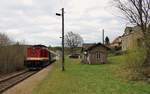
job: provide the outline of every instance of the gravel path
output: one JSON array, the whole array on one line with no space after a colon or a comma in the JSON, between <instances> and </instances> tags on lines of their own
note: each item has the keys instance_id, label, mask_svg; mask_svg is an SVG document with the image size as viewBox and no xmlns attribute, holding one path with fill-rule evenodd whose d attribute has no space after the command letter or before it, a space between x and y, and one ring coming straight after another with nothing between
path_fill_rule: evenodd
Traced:
<instances>
[{"instance_id":1,"label":"gravel path","mask_svg":"<svg viewBox=\"0 0 150 94\"><path fill-rule=\"evenodd\" d=\"M45 78L51 69L52 65L52 64L46 68L42 70L36 74L30 77L22 82L11 88L2 94L32 94L32 90Z\"/></svg>"}]
</instances>

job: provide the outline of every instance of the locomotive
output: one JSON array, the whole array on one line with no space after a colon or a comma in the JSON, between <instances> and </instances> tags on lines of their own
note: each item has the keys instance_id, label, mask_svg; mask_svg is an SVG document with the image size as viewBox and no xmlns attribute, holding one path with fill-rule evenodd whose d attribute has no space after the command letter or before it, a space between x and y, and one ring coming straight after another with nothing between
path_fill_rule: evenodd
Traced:
<instances>
[{"instance_id":1,"label":"locomotive","mask_svg":"<svg viewBox=\"0 0 150 94\"><path fill-rule=\"evenodd\" d=\"M44 45L34 45L29 47L28 47L26 51L26 58L24 62L24 64L27 68L31 69L36 68L34 69L42 68L50 64L55 61L55 56L57 55L53 52L47 49L49 48Z\"/></svg>"}]
</instances>

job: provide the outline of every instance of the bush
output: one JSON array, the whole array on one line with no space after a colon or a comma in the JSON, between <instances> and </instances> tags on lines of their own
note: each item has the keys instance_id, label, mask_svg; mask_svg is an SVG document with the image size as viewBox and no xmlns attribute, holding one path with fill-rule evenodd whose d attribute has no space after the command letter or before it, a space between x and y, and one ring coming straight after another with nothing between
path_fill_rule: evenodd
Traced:
<instances>
[{"instance_id":1,"label":"bush","mask_svg":"<svg viewBox=\"0 0 150 94\"><path fill-rule=\"evenodd\" d=\"M24 69L24 65L25 51L25 47L23 46L18 45L14 45L12 46L0 46L0 72L3 73L8 73L16 71L23 69Z\"/></svg>"},{"instance_id":2,"label":"bush","mask_svg":"<svg viewBox=\"0 0 150 94\"><path fill-rule=\"evenodd\" d=\"M144 49L138 48L139 49L131 50L127 51L125 55L124 53L125 61L121 66L121 70L120 68L121 74L121 75L127 79L132 80L139 80L144 79L144 77L142 73L143 69L142 71L142 66L146 57L145 58L146 54L146 51Z\"/></svg>"}]
</instances>

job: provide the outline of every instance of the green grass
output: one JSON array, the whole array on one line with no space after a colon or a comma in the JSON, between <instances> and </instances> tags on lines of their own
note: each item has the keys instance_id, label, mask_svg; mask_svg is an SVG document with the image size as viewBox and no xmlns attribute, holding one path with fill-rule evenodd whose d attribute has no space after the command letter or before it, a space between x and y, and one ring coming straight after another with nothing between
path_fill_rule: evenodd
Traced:
<instances>
[{"instance_id":1,"label":"green grass","mask_svg":"<svg viewBox=\"0 0 150 94\"><path fill-rule=\"evenodd\" d=\"M113 57L109 58L109 64L99 65L92 65L80 64L80 60L78 60L70 59L66 58L66 64L65 62L66 71L64 72L61 71L61 68L60 63L55 63L52 70L49 74L43 81L43 82L39 84L39 85L33 92L33 94L150 94L150 84L143 82L125 81L120 78L117 76L116 75L118 67L120 67L120 63L124 61L124 58L121 56L116 56L118 57Z\"/></svg>"}]
</instances>

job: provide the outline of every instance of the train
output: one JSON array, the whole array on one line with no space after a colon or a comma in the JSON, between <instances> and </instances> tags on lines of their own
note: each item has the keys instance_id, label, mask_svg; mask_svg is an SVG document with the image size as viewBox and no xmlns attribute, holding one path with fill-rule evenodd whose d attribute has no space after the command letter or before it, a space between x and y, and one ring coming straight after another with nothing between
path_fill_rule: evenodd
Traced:
<instances>
[{"instance_id":1,"label":"train","mask_svg":"<svg viewBox=\"0 0 150 94\"><path fill-rule=\"evenodd\" d=\"M43 45L35 45L28 47L26 51L26 57L24 61L24 64L27 68L32 69L40 69L47 66L48 65L54 62L56 60L55 56L56 58L56 53L52 51L49 50L47 46Z\"/></svg>"}]
</instances>

